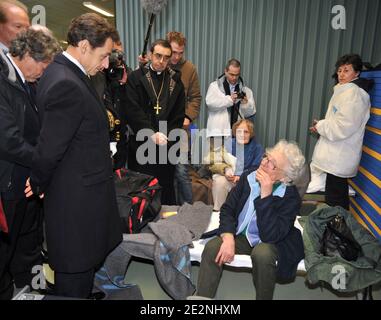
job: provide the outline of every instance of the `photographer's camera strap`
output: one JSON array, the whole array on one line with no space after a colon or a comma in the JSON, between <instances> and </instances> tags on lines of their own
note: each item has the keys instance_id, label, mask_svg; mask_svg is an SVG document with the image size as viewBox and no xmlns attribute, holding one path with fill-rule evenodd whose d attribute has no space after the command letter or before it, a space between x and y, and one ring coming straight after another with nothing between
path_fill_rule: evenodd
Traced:
<instances>
[{"instance_id":1,"label":"photographer's camera strap","mask_svg":"<svg viewBox=\"0 0 381 320\"><path fill-rule=\"evenodd\" d=\"M244 118L240 112L240 106L241 102L239 100L239 102L235 104L230 108L229 108L231 123L231 129L235 123L240 119L244 119ZM230 86L227 80L225 79L223 83L225 94L229 96L232 94L230 88ZM240 92L240 86L238 82L237 85L235 87L235 92Z\"/></svg>"}]
</instances>

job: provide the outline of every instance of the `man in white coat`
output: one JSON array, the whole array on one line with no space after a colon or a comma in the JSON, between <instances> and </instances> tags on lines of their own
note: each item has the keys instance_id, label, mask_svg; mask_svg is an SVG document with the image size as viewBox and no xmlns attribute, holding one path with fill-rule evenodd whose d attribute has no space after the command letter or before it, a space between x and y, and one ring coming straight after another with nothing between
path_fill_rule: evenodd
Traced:
<instances>
[{"instance_id":1,"label":"man in white coat","mask_svg":"<svg viewBox=\"0 0 381 320\"><path fill-rule=\"evenodd\" d=\"M241 119L253 118L256 112L256 107L252 90L244 85L241 75L241 65L239 61L235 59L231 59L227 63L224 74L210 85L206 97L206 102L209 114L207 125L207 137L230 137L233 124Z\"/></svg>"}]
</instances>

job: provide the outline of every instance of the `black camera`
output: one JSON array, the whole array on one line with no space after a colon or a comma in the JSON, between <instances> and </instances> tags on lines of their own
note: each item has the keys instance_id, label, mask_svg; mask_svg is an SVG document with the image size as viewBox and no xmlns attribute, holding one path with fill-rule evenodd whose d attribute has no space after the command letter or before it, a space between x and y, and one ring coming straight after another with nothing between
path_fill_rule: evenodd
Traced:
<instances>
[{"instance_id":1,"label":"black camera","mask_svg":"<svg viewBox=\"0 0 381 320\"><path fill-rule=\"evenodd\" d=\"M246 93L243 91L239 92L237 92L237 99L240 99L241 100L245 98L246 97Z\"/></svg>"},{"instance_id":2,"label":"black camera","mask_svg":"<svg viewBox=\"0 0 381 320\"><path fill-rule=\"evenodd\" d=\"M105 70L106 75L109 81L119 81L123 79L124 71L125 73L125 68L124 53L121 51L114 49L113 49L111 54L109 58L109 68Z\"/></svg>"}]
</instances>

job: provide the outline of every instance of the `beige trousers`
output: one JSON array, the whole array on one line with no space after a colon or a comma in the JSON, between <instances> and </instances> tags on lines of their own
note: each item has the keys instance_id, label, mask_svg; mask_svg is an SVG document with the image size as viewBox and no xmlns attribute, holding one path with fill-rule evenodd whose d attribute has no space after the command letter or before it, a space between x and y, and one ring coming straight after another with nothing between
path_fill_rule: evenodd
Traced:
<instances>
[{"instance_id":1,"label":"beige trousers","mask_svg":"<svg viewBox=\"0 0 381 320\"><path fill-rule=\"evenodd\" d=\"M221 206L223 205L227 198L228 194L233 187L234 186L232 183L227 180L225 176L218 174L214 174L213 177L212 193L213 197L214 205L213 210L216 211L220 211Z\"/></svg>"}]
</instances>

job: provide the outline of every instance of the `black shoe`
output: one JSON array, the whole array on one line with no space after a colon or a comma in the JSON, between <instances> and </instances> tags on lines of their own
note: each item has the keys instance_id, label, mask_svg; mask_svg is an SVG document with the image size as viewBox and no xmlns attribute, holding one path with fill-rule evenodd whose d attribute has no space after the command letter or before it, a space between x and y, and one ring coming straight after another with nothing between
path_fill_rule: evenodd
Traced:
<instances>
[{"instance_id":1,"label":"black shoe","mask_svg":"<svg viewBox=\"0 0 381 320\"><path fill-rule=\"evenodd\" d=\"M107 296L106 295L104 292L100 291L96 292L94 292L90 295L88 299L91 300L105 300L103 299Z\"/></svg>"},{"instance_id":2,"label":"black shoe","mask_svg":"<svg viewBox=\"0 0 381 320\"><path fill-rule=\"evenodd\" d=\"M0 287L0 301L3 300L12 300L14 292L14 282L12 281L5 281L9 279L4 279L3 284L5 285Z\"/></svg>"}]
</instances>

